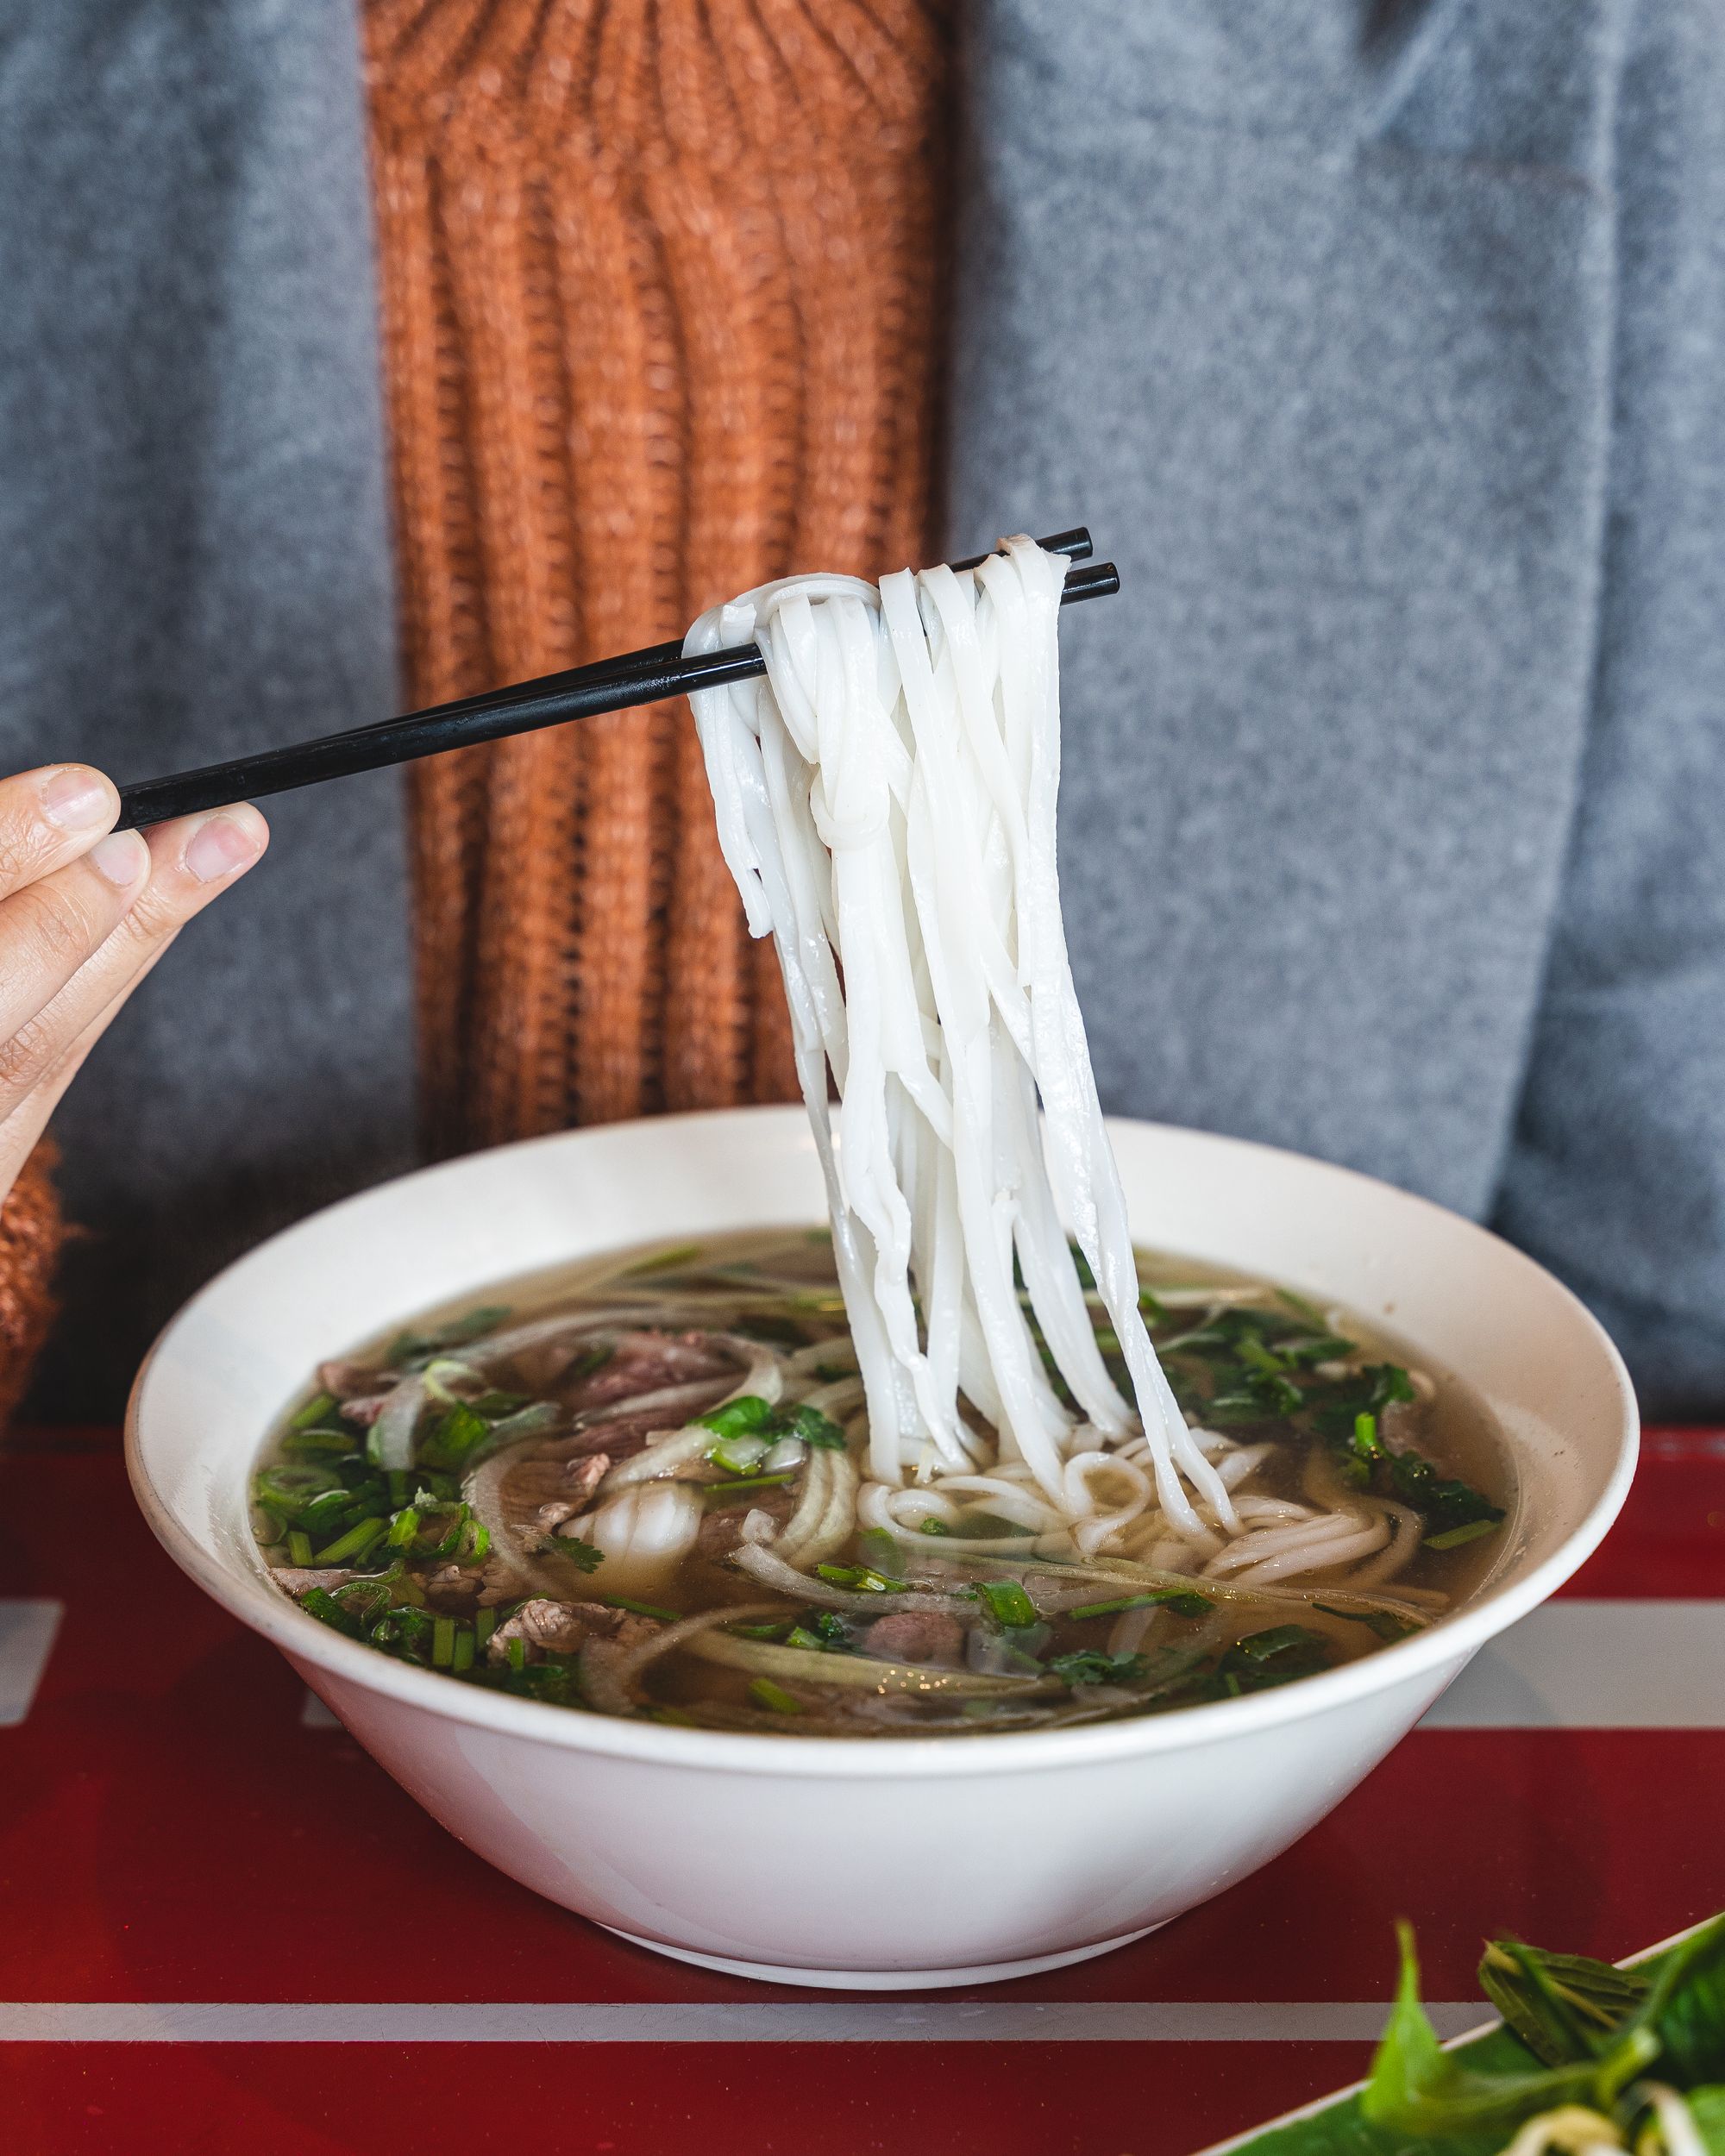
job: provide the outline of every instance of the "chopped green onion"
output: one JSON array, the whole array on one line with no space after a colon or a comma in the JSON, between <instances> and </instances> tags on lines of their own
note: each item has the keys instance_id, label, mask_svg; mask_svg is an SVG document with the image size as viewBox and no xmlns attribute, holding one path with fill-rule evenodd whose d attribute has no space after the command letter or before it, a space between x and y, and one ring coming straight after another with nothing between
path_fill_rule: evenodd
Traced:
<instances>
[{"instance_id":1,"label":"chopped green onion","mask_svg":"<svg viewBox=\"0 0 1725 2156\"><path fill-rule=\"evenodd\" d=\"M662 1607L614 1595L601 1595L597 1598L606 1606L668 1623L681 1622L681 1613Z\"/></svg>"},{"instance_id":2,"label":"chopped green onion","mask_svg":"<svg viewBox=\"0 0 1725 2156\"><path fill-rule=\"evenodd\" d=\"M855 1547L858 1564L885 1578L896 1577L894 1570L900 1553L894 1536L883 1530L869 1529L856 1536Z\"/></svg>"},{"instance_id":3,"label":"chopped green onion","mask_svg":"<svg viewBox=\"0 0 1725 2156\"><path fill-rule=\"evenodd\" d=\"M358 1450L352 1432L336 1429L312 1429L308 1431L289 1432L282 1440L282 1451L287 1457L297 1459L310 1459L327 1457L333 1458L351 1454L357 1456Z\"/></svg>"},{"instance_id":4,"label":"chopped green onion","mask_svg":"<svg viewBox=\"0 0 1725 2156\"><path fill-rule=\"evenodd\" d=\"M470 1669L474 1659L475 1644L474 1632L463 1626L456 1633L454 1644L451 1668L455 1674L462 1674Z\"/></svg>"},{"instance_id":5,"label":"chopped green onion","mask_svg":"<svg viewBox=\"0 0 1725 2156\"><path fill-rule=\"evenodd\" d=\"M775 1417L775 1426L781 1434L798 1438L814 1449L846 1451L847 1442L842 1426L819 1409L801 1402Z\"/></svg>"},{"instance_id":6,"label":"chopped green onion","mask_svg":"<svg viewBox=\"0 0 1725 2156\"><path fill-rule=\"evenodd\" d=\"M405 1548L412 1544L419 1527L419 1513L411 1507L396 1512L392 1519L389 1535L389 1545L394 1548Z\"/></svg>"},{"instance_id":7,"label":"chopped green onion","mask_svg":"<svg viewBox=\"0 0 1725 2156\"><path fill-rule=\"evenodd\" d=\"M802 1704L783 1688L765 1677L753 1680L748 1689L750 1698L759 1705L773 1712L787 1714L797 1714L803 1711Z\"/></svg>"},{"instance_id":8,"label":"chopped green onion","mask_svg":"<svg viewBox=\"0 0 1725 2156\"><path fill-rule=\"evenodd\" d=\"M756 1625L734 1625L725 1628L731 1636L768 1642L782 1642L789 1630L801 1628L790 1626L784 1621Z\"/></svg>"},{"instance_id":9,"label":"chopped green onion","mask_svg":"<svg viewBox=\"0 0 1725 2156\"><path fill-rule=\"evenodd\" d=\"M514 1672L519 1674L525 1668L525 1641L517 1635L506 1642L506 1649L509 1668Z\"/></svg>"},{"instance_id":10,"label":"chopped green onion","mask_svg":"<svg viewBox=\"0 0 1725 2156\"><path fill-rule=\"evenodd\" d=\"M456 1401L440 1420L430 1435L420 1442L417 1457L431 1468L460 1473L475 1451L491 1437L492 1425L469 1403Z\"/></svg>"},{"instance_id":11,"label":"chopped green onion","mask_svg":"<svg viewBox=\"0 0 1725 2156\"><path fill-rule=\"evenodd\" d=\"M816 1576L830 1583L857 1592L876 1594L908 1591L911 1583L881 1573L868 1566L841 1566L823 1564L815 1566Z\"/></svg>"},{"instance_id":12,"label":"chopped green onion","mask_svg":"<svg viewBox=\"0 0 1725 2156\"><path fill-rule=\"evenodd\" d=\"M967 1513L963 1524L963 1531L969 1539L1026 1539L1034 1532L1000 1515L983 1511Z\"/></svg>"},{"instance_id":13,"label":"chopped green onion","mask_svg":"<svg viewBox=\"0 0 1725 2156\"><path fill-rule=\"evenodd\" d=\"M315 1587L305 1591L299 1600L299 1606L321 1621L351 1638L360 1638L361 1628L357 1621L324 1589Z\"/></svg>"},{"instance_id":14,"label":"chopped green onion","mask_svg":"<svg viewBox=\"0 0 1725 2156\"><path fill-rule=\"evenodd\" d=\"M482 1306L422 1336L408 1331L398 1336L386 1351L386 1362L392 1367L400 1367L417 1360L429 1360L452 1347L467 1344L488 1332L510 1313L509 1306Z\"/></svg>"},{"instance_id":15,"label":"chopped green onion","mask_svg":"<svg viewBox=\"0 0 1725 2156\"><path fill-rule=\"evenodd\" d=\"M369 1622L380 1618L391 1606L393 1599L392 1589L399 1574L399 1567L388 1573L367 1579L350 1582L333 1590L335 1597L342 1606L363 1621Z\"/></svg>"},{"instance_id":16,"label":"chopped green onion","mask_svg":"<svg viewBox=\"0 0 1725 2156\"><path fill-rule=\"evenodd\" d=\"M317 1495L329 1495L334 1487L339 1495L346 1495L341 1485L332 1485L330 1466L278 1462L260 1471L255 1478L254 1493L258 1501L291 1514L302 1511Z\"/></svg>"},{"instance_id":17,"label":"chopped green onion","mask_svg":"<svg viewBox=\"0 0 1725 2156\"><path fill-rule=\"evenodd\" d=\"M477 1646L482 1647L487 1645L497 1625L497 1613L495 1608L482 1608L477 1613L474 1623L474 1635Z\"/></svg>"},{"instance_id":18,"label":"chopped green onion","mask_svg":"<svg viewBox=\"0 0 1725 2156\"><path fill-rule=\"evenodd\" d=\"M1045 1667L1072 1689L1082 1685L1128 1682L1143 1675L1149 1665L1146 1657L1134 1653L1111 1655L1091 1648L1053 1657Z\"/></svg>"},{"instance_id":19,"label":"chopped green onion","mask_svg":"<svg viewBox=\"0 0 1725 2156\"><path fill-rule=\"evenodd\" d=\"M920 1522L918 1532L925 1536L944 1537L951 1535L953 1531L949 1524L937 1516L930 1514Z\"/></svg>"},{"instance_id":20,"label":"chopped green onion","mask_svg":"<svg viewBox=\"0 0 1725 2156\"><path fill-rule=\"evenodd\" d=\"M1457 1548L1496 1531L1499 1524L1498 1520L1479 1519L1446 1530L1438 1534L1426 1537L1425 1545L1427 1549L1443 1551Z\"/></svg>"},{"instance_id":21,"label":"chopped green onion","mask_svg":"<svg viewBox=\"0 0 1725 2156\"><path fill-rule=\"evenodd\" d=\"M1313 1326L1315 1331L1327 1332L1327 1322L1325 1313L1308 1300L1285 1288L1279 1288L1275 1291L1277 1299Z\"/></svg>"},{"instance_id":22,"label":"chopped green onion","mask_svg":"<svg viewBox=\"0 0 1725 2156\"><path fill-rule=\"evenodd\" d=\"M498 1390L488 1390L474 1399L469 1404L479 1413L493 1420L507 1416L530 1404L530 1396L523 1394Z\"/></svg>"},{"instance_id":23,"label":"chopped green onion","mask_svg":"<svg viewBox=\"0 0 1725 2156\"><path fill-rule=\"evenodd\" d=\"M1295 1624L1286 1624L1249 1634L1239 1640L1231 1652L1254 1663L1261 1663L1295 1650L1303 1654L1323 1644L1320 1637L1306 1627Z\"/></svg>"},{"instance_id":24,"label":"chopped green onion","mask_svg":"<svg viewBox=\"0 0 1725 2156\"><path fill-rule=\"evenodd\" d=\"M1352 1440L1352 1450L1357 1457L1366 1460L1375 1459L1383 1452L1384 1448L1378 1435L1377 1419L1374 1413L1362 1412L1355 1416Z\"/></svg>"},{"instance_id":25,"label":"chopped green onion","mask_svg":"<svg viewBox=\"0 0 1725 2156\"><path fill-rule=\"evenodd\" d=\"M1010 1579L979 1583L973 1592L985 1603L995 1621L1003 1626L1014 1627L1032 1626L1038 1622L1038 1615L1035 1605L1021 1584Z\"/></svg>"},{"instance_id":26,"label":"chopped green onion","mask_svg":"<svg viewBox=\"0 0 1725 2156\"><path fill-rule=\"evenodd\" d=\"M312 1551L310 1537L299 1529L289 1532L287 1541L291 1561L294 1566L301 1568L310 1567L312 1561Z\"/></svg>"},{"instance_id":27,"label":"chopped green onion","mask_svg":"<svg viewBox=\"0 0 1725 2156\"><path fill-rule=\"evenodd\" d=\"M453 1617L440 1614L434 1620L432 1658L433 1667L448 1669L453 1662L456 1626Z\"/></svg>"},{"instance_id":28,"label":"chopped green onion","mask_svg":"<svg viewBox=\"0 0 1725 2156\"><path fill-rule=\"evenodd\" d=\"M361 1520L332 1543L316 1553L313 1562L320 1567L338 1564L363 1555L381 1538L388 1533L388 1522L381 1518L370 1517Z\"/></svg>"},{"instance_id":29,"label":"chopped green onion","mask_svg":"<svg viewBox=\"0 0 1725 2156\"><path fill-rule=\"evenodd\" d=\"M700 1257L702 1246L696 1243L674 1247L645 1258L625 1269L620 1276L624 1278L638 1278L685 1265Z\"/></svg>"},{"instance_id":30,"label":"chopped green onion","mask_svg":"<svg viewBox=\"0 0 1725 2156\"><path fill-rule=\"evenodd\" d=\"M759 1464L769 1448L766 1438L757 1434L745 1432L721 1439L706 1451L706 1457L731 1474L745 1475Z\"/></svg>"},{"instance_id":31,"label":"chopped green onion","mask_svg":"<svg viewBox=\"0 0 1725 2156\"><path fill-rule=\"evenodd\" d=\"M843 1651L837 1643L816 1634L799 1624L791 1629L783 1643L789 1646L812 1651L828 1652Z\"/></svg>"},{"instance_id":32,"label":"chopped green onion","mask_svg":"<svg viewBox=\"0 0 1725 2156\"><path fill-rule=\"evenodd\" d=\"M727 1501L737 1493L783 1486L794 1479L795 1470L787 1470L781 1473L740 1478L703 1486L703 1495Z\"/></svg>"},{"instance_id":33,"label":"chopped green onion","mask_svg":"<svg viewBox=\"0 0 1725 2156\"><path fill-rule=\"evenodd\" d=\"M295 1432L309 1429L323 1421L325 1416L336 1409L338 1404L334 1395L327 1392L321 1392L304 1405L290 1420L288 1427Z\"/></svg>"},{"instance_id":34,"label":"chopped green onion","mask_svg":"<svg viewBox=\"0 0 1725 2156\"><path fill-rule=\"evenodd\" d=\"M1339 1619L1363 1624L1386 1642L1393 1642L1410 1635L1420 1627L1399 1618L1391 1612L1382 1610L1349 1610L1333 1606L1314 1603L1313 1608Z\"/></svg>"},{"instance_id":35,"label":"chopped green onion","mask_svg":"<svg viewBox=\"0 0 1725 2156\"><path fill-rule=\"evenodd\" d=\"M452 1524L430 1554L438 1557L451 1557L458 1564L467 1567L480 1563L489 1552L491 1538L488 1529L474 1515L471 1507L461 1501L451 1506Z\"/></svg>"},{"instance_id":36,"label":"chopped green onion","mask_svg":"<svg viewBox=\"0 0 1725 2156\"><path fill-rule=\"evenodd\" d=\"M1063 1613L1070 1618L1080 1620L1124 1613L1131 1610L1159 1606L1181 1617L1192 1618L1208 1614L1213 1606L1208 1597L1195 1592L1175 1589L1163 1589L1135 1595L1083 1605Z\"/></svg>"},{"instance_id":37,"label":"chopped green onion","mask_svg":"<svg viewBox=\"0 0 1725 2156\"><path fill-rule=\"evenodd\" d=\"M695 1424L712 1430L720 1438L730 1438L757 1430L771 1420L773 1410L768 1401L756 1395L743 1395L694 1419Z\"/></svg>"},{"instance_id":38,"label":"chopped green onion","mask_svg":"<svg viewBox=\"0 0 1725 2156\"><path fill-rule=\"evenodd\" d=\"M309 1528L327 1528L350 1511L354 1501L352 1494L342 1485L322 1490L317 1495L306 1501L299 1508L301 1522Z\"/></svg>"}]
</instances>

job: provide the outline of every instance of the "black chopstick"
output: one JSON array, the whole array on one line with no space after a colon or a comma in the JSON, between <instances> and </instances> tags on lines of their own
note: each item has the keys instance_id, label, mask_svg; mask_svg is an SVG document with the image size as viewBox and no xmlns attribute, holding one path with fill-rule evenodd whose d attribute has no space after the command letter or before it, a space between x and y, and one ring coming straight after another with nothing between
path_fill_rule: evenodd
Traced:
<instances>
[{"instance_id":1,"label":"black chopstick","mask_svg":"<svg viewBox=\"0 0 1725 2156\"><path fill-rule=\"evenodd\" d=\"M134 828L555 724L640 705L765 674L765 661L753 646L685 659L681 642L671 642L295 745L122 787L118 829ZM1087 562L1092 549L1088 532L1080 528L1038 542L1044 548L1085 564L1067 577L1062 604L1116 593L1120 586L1113 564ZM986 555L952 564L956 569L974 568Z\"/></svg>"}]
</instances>

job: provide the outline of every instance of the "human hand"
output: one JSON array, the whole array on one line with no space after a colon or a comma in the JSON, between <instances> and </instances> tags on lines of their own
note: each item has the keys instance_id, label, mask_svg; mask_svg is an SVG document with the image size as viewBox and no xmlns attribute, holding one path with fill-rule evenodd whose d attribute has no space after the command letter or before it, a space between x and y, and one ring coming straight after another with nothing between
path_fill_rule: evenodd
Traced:
<instances>
[{"instance_id":1,"label":"human hand","mask_svg":"<svg viewBox=\"0 0 1725 2156\"><path fill-rule=\"evenodd\" d=\"M242 805L159 825L146 833L112 831L120 800L113 782L89 766L47 766L0 780L0 1200L4 1197L91 1048L184 924L254 864L267 846L268 829L256 808Z\"/></svg>"}]
</instances>

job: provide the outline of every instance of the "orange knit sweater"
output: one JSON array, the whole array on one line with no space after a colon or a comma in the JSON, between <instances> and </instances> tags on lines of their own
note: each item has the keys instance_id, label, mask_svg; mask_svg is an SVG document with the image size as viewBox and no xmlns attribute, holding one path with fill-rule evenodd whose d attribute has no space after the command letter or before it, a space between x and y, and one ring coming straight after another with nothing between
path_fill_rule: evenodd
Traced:
<instances>
[{"instance_id":1,"label":"orange knit sweater","mask_svg":"<svg viewBox=\"0 0 1725 2156\"><path fill-rule=\"evenodd\" d=\"M928 558L950 0L365 0L364 23L406 688L415 705L442 700L676 635L715 599L797 568L870 573ZM750 947L718 849L693 727L681 703L459 753L413 769L411 791L422 1065L428 1143L439 1152L647 1111L785 1097L795 1091L786 1015L770 945ZM60 1216L40 1157L0 1213L0 1420L16 1401L47 1324Z\"/></svg>"},{"instance_id":2,"label":"orange knit sweater","mask_svg":"<svg viewBox=\"0 0 1725 2156\"><path fill-rule=\"evenodd\" d=\"M949 0L367 0L365 21L407 689L419 705L667 638L717 599L798 568L875 573L927 557ZM681 703L460 753L417 768L411 778L422 1052L429 1140L440 1151L653 1110L785 1097L795 1090L786 1013L770 946L750 947L718 846L694 732Z\"/></svg>"}]
</instances>

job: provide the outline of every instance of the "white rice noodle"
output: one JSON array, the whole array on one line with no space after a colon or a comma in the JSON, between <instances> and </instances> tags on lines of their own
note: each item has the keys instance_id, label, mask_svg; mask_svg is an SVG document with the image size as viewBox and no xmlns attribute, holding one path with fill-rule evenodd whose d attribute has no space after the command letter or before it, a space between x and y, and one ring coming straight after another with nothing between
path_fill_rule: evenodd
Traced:
<instances>
[{"instance_id":1,"label":"white rice noodle","mask_svg":"<svg viewBox=\"0 0 1725 2156\"><path fill-rule=\"evenodd\" d=\"M1389 1541L1392 1529L1378 1508L1332 1513L1313 1520L1250 1531L1211 1561L1203 1576L1207 1578L1231 1577L1240 1585L1264 1584L1319 1570L1327 1570L1368 1556Z\"/></svg>"},{"instance_id":2,"label":"white rice noodle","mask_svg":"<svg viewBox=\"0 0 1725 2156\"><path fill-rule=\"evenodd\" d=\"M845 578L803 578L762 588L701 617L685 642L692 655L754 640L768 661L768 680L699 693L693 700L723 847L755 936L774 935L786 983L799 1074L827 1188L837 1268L868 1406L869 1478L888 1490L913 1475L941 1491L989 1463L958 1407L961 1394L998 1432L998 1466L1024 1463L1051 1525L1104 1520L1097 1470L1067 1471L1084 1448L1144 1440L1145 1467L1126 1475L1111 1533L1151 1501L1184 1534L1205 1533L1197 1507L1232 1532L1237 1524L1227 1485L1188 1431L1144 1327L1122 1190L1104 1130L1061 925L1055 845L1059 745L1057 622L1064 563L1017 538L975 573L900 573L875 587ZM1069 1227L1090 1268L1132 1380L1130 1404L1109 1379L1065 1237ZM1015 1258L1044 1338L1080 1415L1068 1412L1051 1386L1019 1301ZM988 1506L1026 1523L1027 1492Z\"/></svg>"},{"instance_id":3,"label":"white rice noodle","mask_svg":"<svg viewBox=\"0 0 1725 2156\"><path fill-rule=\"evenodd\" d=\"M1105 1452L1086 1451L1069 1459L1063 1474L1067 1509L1074 1520L1073 1539L1082 1555L1092 1557L1149 1506L1154 1495L1151 1482L1134 1463Z\"/></svg>"},{"instance_id":4,"label":"white rice noodle","mask_svg":"<svg viewBox=\"0 0 1725 2156\"><path fill-rule=\"evenodd\" d=\"M1424 1535L1424 1522L1412 1508L1392 1501L1378 1500L1378 1505L1393 1532L1388 1545L1349 1575L1349 1585L1359 1587L1372 1585L1390 1579L1406 1567L1418 1550Z\"/></svg>"}]
</instances>

